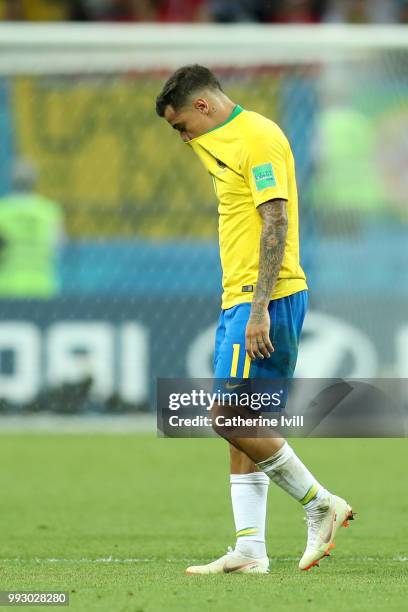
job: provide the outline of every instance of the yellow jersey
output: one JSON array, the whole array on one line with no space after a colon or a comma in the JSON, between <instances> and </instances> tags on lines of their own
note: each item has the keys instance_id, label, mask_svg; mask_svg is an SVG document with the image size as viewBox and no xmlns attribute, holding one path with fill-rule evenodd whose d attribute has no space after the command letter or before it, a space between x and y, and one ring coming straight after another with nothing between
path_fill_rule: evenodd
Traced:
<instances>
[{"instance_id":1,"label":"yellow jersey","mask_svg":"<svg viewBox=\"0 0 408 612\"><path fill-rule=\"evenodd\" d=\"M256 207L270 199L283 199L287 201L288 228L283 263L270 299L278 299L302 290L307 289L306 278L299 261L298 201L294 159L289 142L277 124L257 113L245 110L237 105L228 119L208 132L187 142L201 160L212 177L219 202L219 240L223 282L222 309L228 309L238 304L252 301L259 270L260 237L262 228L262 219Z\"/></svg>"}]
</instances>

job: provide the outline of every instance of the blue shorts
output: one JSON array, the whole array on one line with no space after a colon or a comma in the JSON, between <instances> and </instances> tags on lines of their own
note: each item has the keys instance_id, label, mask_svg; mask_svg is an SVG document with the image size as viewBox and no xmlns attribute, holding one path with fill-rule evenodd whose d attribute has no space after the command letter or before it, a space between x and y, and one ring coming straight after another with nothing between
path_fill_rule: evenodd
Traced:
<instances>
[{"instance_id":1,"label":"blue shorts","mask_svg":"<svg viewBox=\"0 0 408 612\"><path fill-rule=\"evenodd\" d=\"M250 313L251 303L240 304L221 312L215 339L214 367L216 379L249 378L287 379L293 376L297 360L299 341L303 323L307 308L308 296L307 290L303 290L289 296L274 300L269 303L269 310L271 323L270 338L275 350L269 358L251 361L245 352L245 332Z\"/></svg>"}]
</instances>

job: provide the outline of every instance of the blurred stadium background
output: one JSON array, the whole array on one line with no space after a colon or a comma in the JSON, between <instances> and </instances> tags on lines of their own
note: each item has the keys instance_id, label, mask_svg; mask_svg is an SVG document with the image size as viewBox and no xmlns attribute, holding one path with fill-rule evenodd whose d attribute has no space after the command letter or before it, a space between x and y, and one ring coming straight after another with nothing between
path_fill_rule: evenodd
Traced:
<instances>
[{"instance_id":1,"label":"blurred stadium background","mask_svg":"<svg viewBox=\"0 0 408 612\"><path fill-rule=\"evenodd\" d=\"M404 0L282 1L119 0L1 0L0 13L0 69L0 410L4 414L50 411L75 414L122 414L152 410L156 377L211 377L212 341L220 303L220 274L217 245L217 207L209 178L191 154L155 114L154 100L166 76L180 64L202 62L216 71L232 99L275 120L286 131L295 153L301 205L302 260L309 279L311 307L306 322L297 375L308 377L408 377L408 37L408 3Z\"/></svg>"}]
</instances>

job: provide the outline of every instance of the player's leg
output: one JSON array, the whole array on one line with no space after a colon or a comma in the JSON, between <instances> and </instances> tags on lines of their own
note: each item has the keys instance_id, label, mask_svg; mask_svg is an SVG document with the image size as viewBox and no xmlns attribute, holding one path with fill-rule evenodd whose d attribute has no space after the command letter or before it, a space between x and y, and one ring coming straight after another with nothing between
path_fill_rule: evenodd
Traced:
<instances>
[{"instance_id":1,"label":"player's leg","mask_svg":"<svg viewBox=\"0 0 408 612\"><path fill-rule=\"evenodd\" d=\"M328 555L338 528L342 526L347 526L349 520L353 518L352 509L346 501L328 492L315 478L295 453L288 443L284 441L282 447L277 451L273 452L273 446L269 446L270 439L263 440L246 438L233 439L254 461L258 461L257 466L275 483L303 505L305 509L308 528L308 537L305 551L299 564L299 569L306 570L317 564L320 559Z\"/></svg>"},{"instance_id":2,"label":"player's leg","mask_svg":"<svg viewBox=\"0 0 408 612\"><path fill-rule=\"evenodd\" d=\"M248 558L267 560L265 540L265 530L268 488L270 480L238 446L230 445L230 474L231 498L236 534L236 540L234 551ZM245 358L243 354L239 355L236 350L238 344L242 343L250 308L250 304L243 304L226 312L226 329L224 341L219 350L219 358L215 368L215 379L230 379L244 375L245 363Z\"/></svg>"},{"instance_id":3,"label":"player's leg","mask_svg":"<svg viewBox=\"0 0 408 612\"><path fill-rule=\"evenodd\" d=\"M328 553L338 527L343 524L347 524L348 519L353 517L351 508L345 501L329 493L316 479L297 456L289 444L281 438L230 438L224 435L230 442L248 455L269 478L303 505L307 513L308 531L308 539L306 549L299 565L300 569L308 569ZM270 373L270 378L291 378L296 364L298 343L306 306L306 291L270 303L270 309L272 329L272 342L276 350L269 359L253 362L250 367L250 376L264 378ZM216 408L222 410L222 406Z\"/></svg>"},{"instance_id":4,"label":"player's leg","mask_svg":"<svg viewBox=\"0 0 408 612\"><path fill-rule=\"evenodd\" d=\"M242 451L230 444L229 446L230 454L230 470L231 474L247 474L259 471L259 469L254 461L251 459Z\"/></svg>"},{"instance_id":5,"label":"player's leg","mask_svg":"<svg viewBox=\"0 0 408 612\"><path fill-rule=\"evenodd\" d=\"M227 554L205 565L187 567L186 574L197 575L219 573L249 573L264 574L269 572L269 560L267 556L265 544L265 531L267 496L270 479L242 452L230 444L231 480L231 498L236 531L236 544L234 549L230 548Z\"/></svg>"},{"instance_id":6,"label":"player's leg","mask_svg":"<svg viewBox=\"0 0 408 612\"><path fill-rule=\"evenodd\" d=\"M265 541L265 527L268 489L270 480L245 453L230 444L230 473L231 497L236 533L235 551L251 558L265 558L267 555Z\"/></svg>"},{"instance_id":7,"label":"player's leg","mask_svg":"<svg viewBox=\"0 0 408 612\"><path fill-rule=\"evenodd\" d=\"M203 566L192 566L186 569L188 574L203 574L228 572L251 573L267 573L269 569L269 562L266 551L265 542L265 527L268 489L270 480L256 465L249 457L235 446L230 445L230 462L231 472L230 477L231 497L236 533L236 545L228 554L215 561ZM241 342L241 337L232 339L230 325L234 318L234 308L221 314L216 334L214 360L215 378L220 379L228 378L231 374L233 355L233 346L236 340ZM228 326L229 334L226 339Z\"/></svg>"}]
</instances>

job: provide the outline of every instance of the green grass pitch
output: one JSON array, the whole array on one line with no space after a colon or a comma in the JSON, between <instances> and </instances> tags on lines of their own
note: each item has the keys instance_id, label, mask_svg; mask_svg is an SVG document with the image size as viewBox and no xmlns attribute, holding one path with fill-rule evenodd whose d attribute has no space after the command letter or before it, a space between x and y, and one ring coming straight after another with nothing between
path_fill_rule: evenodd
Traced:
<instances>
[{"instance_id":1,"label":"green grass pitch","mask_svg":"<svg viewBox=\"0 0 408 612\"><path fill-rule=\"evenodd\" d=\"M297 440L292 445L320 480L331 489L350 500L358 518L339 534L333 555L310 572L299 572L297 562L305 543L306 530L301 507L272 484L269 491L268 544L272 572L266 576L227 575L206 577L189 577L182 574L187 565L214 559L235 542L229 495L227 449L222 440L168 440L146 435L105 435L7 434L0 437L1 511L0 568L1 590L70 590L70 610L91 611L222 611L226 610L251 611L399 611L405 609L408 598L408 577L406 440Z\"/></svg>"}]
</instances>

